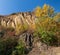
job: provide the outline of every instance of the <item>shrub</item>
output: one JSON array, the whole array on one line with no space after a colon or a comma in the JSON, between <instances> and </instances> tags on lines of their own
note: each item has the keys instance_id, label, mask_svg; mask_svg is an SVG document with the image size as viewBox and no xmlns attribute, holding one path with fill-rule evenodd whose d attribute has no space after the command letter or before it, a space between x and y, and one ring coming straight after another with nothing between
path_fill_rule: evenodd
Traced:
<instances>
[{"instance_id":1,"label":"shrub","mask_svg":"<svg viewBox=\"0 0 60 55\"><path fill-rule=\"evenodd\" d=\"M41 33L41 37L40 37L42 41L43 42L47 44L48 45L56 45L57 39L57 37L55 37L54 33L50 32L47 32L45 31Z\"/></svg>"},{"instance_id":2,"label":"shrub","mask_svg":"<svg viewBox=\"0 0 60 55\"><path fill-rule=\"evenodd\" d=\"M19 40L18 43L18 45L17 45L12 53L12 55L25 55L25 46L22 40Z\"/></svg>"},{"instance_id":3,"label":"shrub","mask_svg":"<svg viewBox=\"0 0 60 55\"><path fill-rule=\"evenodd\" d=\"M58 39L56 35L55 34L57 30L58 29L56 23L51 19L47 18L45 19L44 17L42 22L40 18L40 24L39 21L36 23L36 32L34 34L35 36L40 37L41 41L47 44L48 45L57 45L58 41Z\"/></svg>"},{"instance_id":4,"label":"shrub","mask_svg":"<svg viewBox=\"0 0 60 55\"><path fill-rule=\"evenodd\" d=\"M15 40L12 35L12 39L11 37L7 37L6 35L6 38L1 38L0 41L0 55L10 55L16 45L17 44L16 39Z\"/></svg>"}]
</instances>

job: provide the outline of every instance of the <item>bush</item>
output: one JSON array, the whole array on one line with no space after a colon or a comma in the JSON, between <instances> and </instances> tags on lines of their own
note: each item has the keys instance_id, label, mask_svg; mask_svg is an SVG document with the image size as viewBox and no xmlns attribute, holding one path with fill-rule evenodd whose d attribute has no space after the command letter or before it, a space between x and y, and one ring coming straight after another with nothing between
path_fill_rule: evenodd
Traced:
<instances>
[{"instance_id":1,"label":"bush","mask_svg":"<svg viewBox=\"0 0 60 55\"><path fill-rule=\"evenodd\" d=\"M45 32L47 31L41 33L41 37L40 37L42 41L43 42L47 44L48 45L56 45L57 39L58 41L57 37L55 37L54 33L50 32Z\"/></svg>"},{"instance_id":2,"label":"bush","mask_svg":"<svg viewBox=\"0 0 60 55\"><path fill-rule=\"evenodd\" d=\"M57 45L58 41L58 39L56 35L55 34L57 30L58 29L56 23L51 19L47 19L49 18L45 19L43 17L44 21L41 21L39 24L39 20L36 24L36 32L34 34L35 36L40 37L41 41L47 44L48 45ZM46 22L46 20L47 20L47 21Z\"/></svg>"},{"instance_id":3,"label":"bush","mask_svg":"<svg viewBox=\"0 0 60 55\"><path fill-rule=\"evenodd\" d=\"M12 53L12 55L25 55L25 46L22 40L19 40L18 43L18 45L17 45Z\"/></svg>"},{"instance_id":4,"label":"bush","mask_svg":"<svg viewBox=\"0 0 60 55\"><path fill-rule=\"evenodd\" d=\"M22 42L19 37L19 40L17 36L15 36L15 30L12 28L3 28L2 30L1 28L1 33L0 33L2 36L2 32L4 34L3 37L0 38L0 55L18 55L16 54L20 55L24 55L25 47L24 42L23 44L23 40ZM18 40L20 41L17 41Z\"/></svg>"},{"instance_id":5,"label":"bush","mask_svg":"<svg viewBox=\"0 0 60 55\"><path fill-rule=\"evenodd\" d=\"M7 37L3 39L2 37L0 40L0 55L10 55L16 45L16 38L15 40L12 35L12 38L5 36Z\"/></svg>"}]
</instances>

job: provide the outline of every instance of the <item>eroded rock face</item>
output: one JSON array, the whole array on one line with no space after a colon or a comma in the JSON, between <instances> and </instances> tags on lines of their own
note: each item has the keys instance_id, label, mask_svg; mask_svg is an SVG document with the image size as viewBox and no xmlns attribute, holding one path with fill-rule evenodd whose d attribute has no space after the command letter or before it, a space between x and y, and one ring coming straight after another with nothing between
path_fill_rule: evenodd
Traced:
<instances>
[{"instance_id":1,"label":"eroded rock face","mask_svg":"<svg viewBox=\"0 0 60 55\"><path fill-rule=\"evenodd\" d=\"M21 12L19 13L14 13L10 15L6 16L0 16L0 25L1 25L5 27L13 26L11 27L15 28L17 24L23 25L21 24L27 23L29 25L34 23L35 17L33 13L31 12L23 12L25 13Z\"/></svg>"},{"instance_id":2,"label":"eroded rock face","mask_svg":"<svg viewBox=\"0 0 60 55\"><path fill-rule=\"evenodd\" d=\"M32 34L30 32L32 32L33 29L32 29L33 27L32 27L33 25L35 25L35 16L33 12L20 12L20 13L14 13L10 15L7 15L7 16L0 16L0 25L5 27L13 27L15 30L18 24L19 27L20 25L24 25L26 22L29 28L31 28L30 32L27 32L24 34L25 35L25 38L23 37L23 39L26 42L26 45L32 46ZM19 31L21 31L20 29ZM31 25L32 25L32 26ZM17 29L18 29L18 28ZM27 29L28 30L28 29ZM23 31L24 32L24 31ZM22 36L23 36L23 35ZM21 36L20 37L21 37Z\"/></svg>"},{"instance_id":3,"label":"eroded rock face","mask_svg":"<svg viewBox=\"0 0 60 55\"><path fill-rule=\"evenodd\" d=\"M21 40L24 41L25 45L28 47L32 47L33 45L33 34L31 33L26 32L22 34L19 36L20 41Z\"/></svg>"}]
</instances>

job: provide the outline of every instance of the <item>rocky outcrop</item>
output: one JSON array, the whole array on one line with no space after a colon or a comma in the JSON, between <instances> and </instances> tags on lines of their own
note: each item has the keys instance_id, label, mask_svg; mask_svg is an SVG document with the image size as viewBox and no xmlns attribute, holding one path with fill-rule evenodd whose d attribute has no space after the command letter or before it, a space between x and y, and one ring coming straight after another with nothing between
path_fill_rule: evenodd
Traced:
<instances>
[{"instance_id":1,"label":"rocky outcrop","mask_svg":"<svg viewBox=\"0 0 60 55\"><path fill-rule=\"evenodd\" d=\"M21 12L19 13L14 13L10 15L6 16L0 16L0 25L5 26L3 27L7 27L12 26L14 29L17 24L24 25L24 23L25 23L29 24L27 25L34 24L35 17L33 13L34 12Z\"/></svg>"},{"instance_id":2,"label":"rocky outcrop","mask_svg":"<svg viewBox=\"0 0 60 55\"><path fill-rule=\"evenodd\" d=\"M40 42L36 42L34 48L27 54L30 55L60 55L60 47L48 46L45 44L39 41Z\"/></svg>"}]
</instances>

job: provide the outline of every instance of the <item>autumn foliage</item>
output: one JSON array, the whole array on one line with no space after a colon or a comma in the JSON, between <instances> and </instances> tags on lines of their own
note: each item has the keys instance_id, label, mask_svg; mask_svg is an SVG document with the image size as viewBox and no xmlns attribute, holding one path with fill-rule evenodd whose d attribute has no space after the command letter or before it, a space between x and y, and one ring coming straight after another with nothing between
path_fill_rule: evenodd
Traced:
<instances>
[{"instance_id":1,"label":"autumn foliage","mask_svg":"<svg viewBox=\"0 0 60 55\"><path fill-rule=\"evenodd\" d=\"M42 39L43 42L45 42L46 44L50 44L51 45L51 44L54 44L54 41L56 45L56 42L58 43L59 42L60 45L60 35L56 33L60 33L60 13L55 13L53 8L48 5L45 4L42 8L38 6L37 8L35 9L35 14L37 19L37 22L36 22L36 32L40 34L38 36L40 36L41 39ZM58 42L57 40L59 40ZM35 33L36 34L36 33ZM57 35L56 34L57 34ZM56 40L57 39L57 40ZM54 40L55 40L55 41Z\"/></svg>"}]
</instances>

